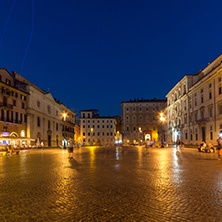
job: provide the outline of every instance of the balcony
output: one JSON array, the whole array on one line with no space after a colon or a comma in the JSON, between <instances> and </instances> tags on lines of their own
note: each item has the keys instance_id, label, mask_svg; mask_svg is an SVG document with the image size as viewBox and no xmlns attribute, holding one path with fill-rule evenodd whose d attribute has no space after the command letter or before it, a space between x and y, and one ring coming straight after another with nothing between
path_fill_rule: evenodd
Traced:
<instances>
[{"instance_id":1,"label":"balcony","mask_svg":"<svg viewBox=\"0 0 222 222\"><path fill-rule=\"evenodd\" d=\"M10 95L10 90L6 88L2 87L1 92L2 90L2 94L6 95Z\"/></svg>"},{"instance_id":2,"label":"balcony","mask_svg":"<svg viewBox=\"0 0 222 222\"><path fill-rule=\"evenodd\" d=\"M202 118L198 120L195 121L199 124L208 122L209 118Z\"/></svg>"},{"instance_id":3,"label":"balcony","mask_svg":"<svg viewBox=\"0 0 222 222\"><path fill-rule=\"evenodd\" d=\"M7 103L1 102L0 103L0 107L5 107L11 109L13 108L13 105Z\"/></svg>"}]
</instances>

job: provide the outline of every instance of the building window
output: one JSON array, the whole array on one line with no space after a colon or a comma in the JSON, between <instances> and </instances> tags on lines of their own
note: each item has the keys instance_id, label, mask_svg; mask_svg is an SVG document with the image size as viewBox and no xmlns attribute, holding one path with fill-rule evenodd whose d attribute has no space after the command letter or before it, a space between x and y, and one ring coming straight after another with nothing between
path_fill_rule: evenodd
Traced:
<instances>
[{"instance_id":1,"label":"building window","mask_svg":"<svg viewBox=\"0 0 222 222\"><path fill-rule=\"evenodd\" d=\"M104 128L104 125L101 127Z\"/></svg>"},{"instance_id":2,"label":"building window","mask_svg":"<svg viewBox=\"0 0 222 222\"><path fill-rule=\"evenodd\" d=\"M98 126L97 124L97 128L100 128L99 124Z\"/></svg>"},{"instance_id":3,"label":"building window","mask_svg":"<svg viewBox=\"0 0 222 222\"><path fill-rule=\"evenodd\" d=\"M133 131L136 131L136 127L133 127Z\"/></svg>"},{"instance_id":4,"label":"building window","mask_svg":"<svg viewBox=\"0 0 222 222\"><path fill-rule=\"evenodd\" d=\"M196 140L198 140L198 134L196 132Z\"/></svg>"},{"instance_id":5,"label":"building window","mask_svg":"<svg viewBox=\"0 0 222 222\"><path fill-rule=\"evenodd\" d=\"M221 82L221 77L219 77L218 80L218 82Z\"/></svg>"},{"instance_id":6,"label":"building window","mask_svg":"<svg viewBox=\"0 0 222 222\"><path fill-rule=\"evenodd\" d=\"M201 119L204 119L204 110L201 110Z\"/></svg>"},{"instance_id":7,"label":"building window","mask_svg":"<svg viewBox=\"0 0 222 222\"><path fill-rule=\"evenodd\" d=\"M222 91L221 88L221 86L219 86L218 94L220 95Z\"/></svg>"},{"instance_id":8,"label":"building window","mask_svg":"<svg viewBox=\"0 0 222 222\"><path fill-rule=\"evenodd\" d=\"M192 142L192 134L190 134L190 139Z\"/></svg>"},{"instance_id":9,"label":"building window","mask_svg":"<svg viewBox=\"0 0 222 222\"><path fill-rule=\"evenodd\" d=\"M37 126L40 127L40 117L37 117Z\"/></svg>"},{"instance_id":10,"label":"building window","mask_svg":"<svg viewBox=\"0 0 222 222\"><path fill-rule=\"evenodd\" d=\"M90 136L90 133L88 131L88 136Z\"/></svg>"},{"instance_id":11,"label":"building window","mask_svg":"<svg viewBox=\"0 0 222 222\"><path fill-rule=\"evenodd\" d=\"M83 128L85 128L85 125L83 125Z\"/></svg>"},{"instance_id":12,"label":"building window","mask_svg":"<svg viewBox=\"0 0 222 222\"><path fill-rule=\"evenodd\" d=\"M109 125L107 125L107 128L109 128Z\"/></svg>"},{"instance_id":13,"label":"building window","mask_svg":"<svg viewBox=\"0 0 222 222\"><path fill-rule=\"evenodd\" d=\"M127 107L126 109L127 113L129 110Z\"/></svg>"},{"instance_id":14,"label":"building window","mask_svg":"<svg viewBox=\"0 0 222 222\"><path fill-rule=\"evenodd\" d=\"M127 126L126 131L129 131L129 127L128 128Z\"/></svg>"},{"instance_id":15,"label":"building window","mask_svg":"<svg viewBox=\"0 0 222 222\"><path fill-rule=\"evenodd\" d=\"M90 125L88 125L88 128L90 128Z\"/></svg>"},{"instance_id":16,"label":"building window","mask_svg":"<svg viewBox=\"0 0 222 222\"><path fill-rule=\"evenodd\" d=\"M90 123L90 120L88 120L88 123Z\"/></svg>"},{"instance_id":17,"label":"building window","mask_svg":"<svg viewBox=\"0 0 222 222\"><path fill-rule=\"evenodd\" d=\"M201 103L205 102L204 101L203 94L201 97Z\"/></svg>"},{"instance_id":18,"label":"building window","mask_svg":"<svg viewBox=\"0 0 222 222\"><path fill-rule=\"evenodd\" d=\"M109 127L112 128L112 125Z\"/></svg>"},{"instance_id":19,"label":"building window","mask_svg":"<svg viewBox=\"0 0 222 222\"><path fill-rule=\"evenodd\" d=\"M50 129L51 125L51 123L49 119L48 121L48 129Z\"/></svg>"},{"instance_id":20,"label":"building window","mask_svg":"<svg viewBox=\"0 0 222 222\"><path fill-rule=\"evenodd\" d=\"M211 82L209 85L209 88L211 88Z\"/></svg>"},{"instance_id":21,"label":"building window","mask_svg":"<svg viewBox=\"0 0 222 222\"><path fill-rule=\"evenodd\" d=\"M184 123L187 124L187 116L185 116L184 119Z\"/></svg>"},{"instance_id":22,"label":"building window","mask_svg":"<svg viewBox=\"0 0 222 222\"><path fill-rule=\"evenodd\" d=\"M112 132L111 131L110 136L112 136Z\"/></svg>"},{"instance_id":23,"label":"building window","mask_svg":"<svg viewBox=\"0 0 222 222\"><path fill-rule=\"evenodd\" d=\"M211 130L210 135L210 140L213 140L213 132Z\"/></svg>"},{"instance_id":24,"label":"building window","mask_svg":"<svg viewBox=\"0 0 222 222\"><path fill-rule=\"evenodd\" d=\"M212 108L209 108L209 117L212 117Z\"/></svg>"},{"instance_id":25,"label":"building window","mask_svg":"<svg viewBox=\"0 0 222 222\"><path fill-rule=\"evenodd\" d=\"M97 135L99 136L100 134L98 131Z\"/></svg>"},{"instance_id":26,"label":"building window","mask_svg":"<svg viewBox=\"0 0 222 222\"><path fill-rule=\"evenodd\" d=\"M7 85L11 85L11 81L8 79L6 79L6 83Z\"/></svg>"},{"instance_id":27,"label":"building window","mask_svg":"<svg viewBox=\"0 0 222 222\"><path fill-rule=\"evenodd\" d=\"M88 112L88 118L90 118L90 114Z\"/></svg>"},{"instance_id":28,"label":"building window","mask_svg":"<svg viewBox=\"0 0 222 222\"><path fill-rule=\"evenodd\" d=\"M212 94L213 93L209 92L209 99L212 99Z\"/></svg>"},{"instance_id":29,"label":"building window","mask_svg":"<svg viewBox=\"0 0 222 222\"><path fill-rule=\"evenodd\" d=\"M88 139L88 142L90 142L90 139Z\"/></svg>"},{"instance_id":30,"label":"building window","mask_svg":"<svg viewBox=\"0 0 222 222\"><path fill-rule=\"evenodd\" d=\"M16 100L13 100L13 106L16 106Z\"/></svg>"},{"instance_id":31,"label":"building window","mask_svg":"<svg viewBox=\"0 0 222 222\"><path fill-rule=\"evenodd\" d=\"M133 112L135 112L135 108L133 108Z\"/></svg>"},{"instance_id":32,"label":"building window","mask_svg":"<svg viewBox=\"0 0 222 222\"><path fill-rule=\"evenodd\" d=\"M22 109L25 109L25 105L26 104L22 103Z\"/></svg>"},{"instance_id":33,"label":"building window","mask_svg":"<svg viewBox=\"0 0 222 222\"><path fill-rule=\"evenodd\" d=\"M109 136L109 132L107 132L107 136Z\"/></svg>"},{"instance_id":34,"label":"building window","mask_svg":"<svg viewBox=\"0 0 222 222\"><path fill-rule=\"evenodd\" d=\"M219 115L220 114L222 114L222 104L218 106Z\"/></svg>"},{"instance_id":35,"label":"building window","mask_svg":"<svg viewBox=\"0 0 222 222\"><path fill-rule=\"evenodd\" d=\"M85 136L85 132L83 132L83 136Z\"/></svg>"},{"instance_id":36,"label":"building window","mask_svg":"<svg viewBox=\"0 0 222 222\"><path fill-rule=\"evenodd\" d=\"M56 123L56 131L58 131L58 123Z\"/></svg>"},{"instance_id":37,"label":"building window","mask_svg":"<svg viewBox=\"0 0 222 222\"><path fill-rule=\"evenodd\" d=\"M83 113L83 118L85 118L85 113Z\"/></svg>"}]
</instances>

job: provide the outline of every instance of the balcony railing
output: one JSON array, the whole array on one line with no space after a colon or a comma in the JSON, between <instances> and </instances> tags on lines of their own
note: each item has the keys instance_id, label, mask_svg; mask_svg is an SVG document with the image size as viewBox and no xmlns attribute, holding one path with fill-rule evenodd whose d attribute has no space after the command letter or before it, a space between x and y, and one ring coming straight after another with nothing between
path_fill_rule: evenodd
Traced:
<instances>
[{"instance_id":1,"label":"balcony railing","mask_svg":"<svg viewBox=\"0 0 222 222\"><path fill-rule=\"evenodd\" d=\"M0 107L4 107L12 109L13 107L13 105L7 103L1 102L0 103Z\"/></svg>"},{"instance_id":2,"label":"balcony railing","mask_svg":"<svg viewBox=\"0 0 222 222\"><path fill-rule=\"evenodd\" d=\"M195 121L198 123L204 123L208 121L210 119L208 118L202 118Z\"/></svg>"}]
</instances>

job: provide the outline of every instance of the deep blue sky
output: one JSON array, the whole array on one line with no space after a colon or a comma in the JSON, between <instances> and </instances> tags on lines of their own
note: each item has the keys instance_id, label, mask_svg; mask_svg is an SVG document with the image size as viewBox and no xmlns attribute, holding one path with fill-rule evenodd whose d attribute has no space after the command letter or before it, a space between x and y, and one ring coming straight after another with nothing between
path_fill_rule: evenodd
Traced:
<instances>
[{"instance_id":1,"label":"deep blue sky","mask_svg":"<svg viewBox=\"0 0 222 222\"><path fill-rule=\"evenodd\" d=\"M221 11L222 1L191 0L181 1L152 0L136 1L128 0L124 1L118 0L105 1L101 0L34 0L34 31L23 68L21 66L32 29L32 0L17 0L15 4L5 32L4 31L14 0L0 0L0 39L4 36L0 46L0 68L6 68L10 71L16 71L41 88L50 91L52 95L69 107L77 110L94 108L99 109L100 115L121 115L120 101L138 98L163 98L178 81L186 74L193 74L204 67L222 53L222 15Z\"/></svg>"}]
</instances>

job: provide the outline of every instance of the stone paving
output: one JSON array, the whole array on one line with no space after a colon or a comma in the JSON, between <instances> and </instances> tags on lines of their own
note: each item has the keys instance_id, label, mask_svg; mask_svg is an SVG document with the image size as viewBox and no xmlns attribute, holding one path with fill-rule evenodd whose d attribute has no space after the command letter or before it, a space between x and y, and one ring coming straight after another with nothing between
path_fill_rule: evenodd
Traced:
<instances>
[{"instance_id":1,"label":"stone paving","mask_svg":"<svg viewBox=\"0 0 222 222\"><path fill-rule=\"evenodd\" d=\"M56 149L22 151L19 155L0 157L0 221L72 221L199 221L222 221L222 161L218 160L216 154L199 153L194 149L184 149L177 153L175 148L152 148L148 151L142 147L125 147L121 148L111 147L104 148L75 148L74 153L74 160L69 160L66 150Z\"/></svg>"}]
</instances>

